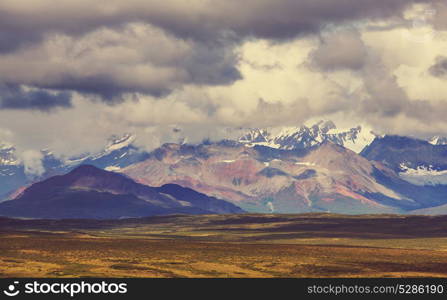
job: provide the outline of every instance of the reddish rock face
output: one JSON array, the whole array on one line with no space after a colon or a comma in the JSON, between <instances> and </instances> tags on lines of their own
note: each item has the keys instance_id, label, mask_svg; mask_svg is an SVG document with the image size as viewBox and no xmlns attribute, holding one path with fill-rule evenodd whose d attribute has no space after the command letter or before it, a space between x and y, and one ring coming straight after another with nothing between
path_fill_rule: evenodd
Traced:
<instances>
[{"instance_id":1,"label":"reddish rock face","mask_svg":"<svg viewBox=\"0 0 447 300\"><path fill-rule=\"evenodd\" d=\"M288 151L238 145L227 146L219 144L192 146L169 144L160 148L147 160L123 169L123 173L141 183L153 186L158 186L168 183L173 183L192 188L205 194L228 200L249 211L256 212L267 212L290 213L318 211L328 211L346 213L397 212L399 210L391 205L384 205L369 195L380 195L392 201L402 201L399 195L377 182L373 175L376 164L340 146L327 142L306 152ZM390 176L396 176L394 172L381 165L379 167L387 171Z\"/></svg>"}]
</instances>

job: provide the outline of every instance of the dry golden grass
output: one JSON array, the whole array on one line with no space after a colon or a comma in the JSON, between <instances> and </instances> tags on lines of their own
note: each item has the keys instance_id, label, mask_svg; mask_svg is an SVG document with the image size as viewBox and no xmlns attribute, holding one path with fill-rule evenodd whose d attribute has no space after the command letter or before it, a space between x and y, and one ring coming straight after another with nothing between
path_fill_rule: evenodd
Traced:
<instances>
[{"instance_id":1,"label":"dry golden grass","mask_svg":"<svg viewBox=\"0 0 447 300\"><path fill-rule=\"evenodd\" d=\"M397 217L390 216L358 217L309 215L299 216L202 216L192 217L180 216L116 222L78 221L22 221L0 220L0 277L315 277L447 277L447 240L444 231L445 218ZM418 221L424 228L410 230ZM376 227L367 226L372 222L376 222Z\"/></svg>"}]
</instances>

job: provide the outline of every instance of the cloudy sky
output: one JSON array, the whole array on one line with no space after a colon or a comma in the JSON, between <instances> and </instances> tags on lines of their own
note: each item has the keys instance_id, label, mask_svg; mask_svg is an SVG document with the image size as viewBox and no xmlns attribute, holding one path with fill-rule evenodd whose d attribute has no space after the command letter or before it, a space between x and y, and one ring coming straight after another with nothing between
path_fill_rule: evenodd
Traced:
<instances>
[{"instance_id":1,"label":"cloudy sky","mask_svg":"<svg viewBox=\"0 0 447 300\"><path fill-rule=\"evenodd\" d=\"M14 144L24 156L34 158L37 150L48 147L61 156L99 150L111 134L137 133L139 146L149 149L179 137L176 128L192 142L228 135L228 128L300 125L310 120L330 119L345 127L363 124L378 132L424 137L439 134L447 136L447 2L443 0L169 0L162 1L133 0L0 0L0 141Z\"/></svg>"}]
</instances>

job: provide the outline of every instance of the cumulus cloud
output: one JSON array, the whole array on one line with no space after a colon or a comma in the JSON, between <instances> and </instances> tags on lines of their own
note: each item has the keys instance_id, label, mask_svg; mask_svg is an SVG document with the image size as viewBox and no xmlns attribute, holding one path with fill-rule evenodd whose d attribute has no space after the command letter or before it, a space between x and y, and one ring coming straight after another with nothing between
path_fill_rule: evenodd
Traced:
<instances>
[{"instance_id":1,"label":"cumulus cloud","mask_svg":"<svg viewBox=\"0 0 447 300\"><path fill-rule=\"evenodd\" d=\"M42 175L45 171L44 167L42 162L43 156L42 152L33 150L27 150L20 153L19 152L19 157L22 161L24 165L25 171L26 174L30 176L38 176Z\"/></svg>"},{"instance_id":2,"label":"cumulus cloud","mask_svg":"<svg viewBox=\"0 0 447 300\"><path fill-rule=\"evenodd\" d=\"M65 90L102 96L107 101L121 100L122 93L145 93L161 96L185 84L202 84L209 85L228 84L241 78L235 66L236 58L227 45L221 45L220 47L179 39L155 27L139 23L130 24L118 29L99 29L79 38L62 35L57 35L34 47L24 49L16 53L0 56L0 71L3 75L1 81L13 84L21 83L30 86L60 91Z\"/></svg>"},{"instance_id":3,"label":"cumulus cloud","mask_svg":"<svg viewBox=\"0 0 447 300\"><path fill-rule=\"evenodd\" d=\"M339 31L331 32L328 36L322 36L321 45L311 53L311 64L317 68L326 71L333 71L349 69L352 70L360 70L364 65L367 58L367 50L365 45L362 40L360 33L355 30L349 30L347 31Z\"/></svg>"},{"instance_id":4,"label":"cumulus cloud","mask_svg":"<svg viewBox=\"0 0 447 300\"><path fill-rule=\"evenodd\" d=\"M88 1L84 0L57 2L46 0L27 1L23 0L5 0L0 3L0 53L0 70L3 84L26 85L33 87L58 91L74 91L95 96L107 101L121 101L124 93L143 93L161 97L187 85L227 85L241 79L235 48L248 38L284 41L320 32L324 27L362 21L401 19L404 9L416 2L430 2L430 0L346 0L334 2L322 0L279 1L259 0L250 0L241 5L239 1L201 0L184 1L174 0L159 2L136 0L123 1L117 0ZM349 62L347 56L338 49L333 58L349 68L357 68L362 62L353 56ZM327 67L332 67L324 55L333 48L327 46L316 53L317 60ZM341 43L359 47L357 39L347 36L344 41L332 40L336 43Z\"/></svg>"},{"instance_id":5,"label":"cumulus cloud","mask_svg":"<svg viewBox=\"0 0 447 300\"><path fill-rule=\"evenodd\" d=\"M358 100L356 105L351 105L351 113L360 116L369 124L378 131L385 133L389 133L425 137L429 136L441 131L441 128L446 128L447 123L444 117L447 112L447 101L442 101L423 99L413 99L408 96L408 92L399 83L397 76L384 63L379 57L375 56L369 58L368 62L362 72L363 85L352 96Z\"/></svg>"},{"instance_id":6,"label":"cumulus cloud","mask_svg":"<svg viewBox=\"0 0 447 300\"><path fill-rule=\"evenodd\" d=\"M0 7L0 139L15 145L20 153L26 153L30 172L39 173L38 155L39 149L50 148L58 158L102 150L109 136L136 133L138 147L150 150L165 142L176 142L184 136L191 143L237 136L237 128L293 125L298 126L310 119L335 117L355 125L365 122L375 130L388 133L426 135L447 131L445 119L446 85L437 76L443 74L443 57L447 44L438 34L425 34L442 29L444 6L439 0L277 0L246 0L242 6L240 1L200 0L184 1L100 0L96 1L2 0ZM431 23L423 24L422 41L413 21L418 19L412 4L422 4L423 9L435 8L437 12Z\"/></svg>"}]
</instances>

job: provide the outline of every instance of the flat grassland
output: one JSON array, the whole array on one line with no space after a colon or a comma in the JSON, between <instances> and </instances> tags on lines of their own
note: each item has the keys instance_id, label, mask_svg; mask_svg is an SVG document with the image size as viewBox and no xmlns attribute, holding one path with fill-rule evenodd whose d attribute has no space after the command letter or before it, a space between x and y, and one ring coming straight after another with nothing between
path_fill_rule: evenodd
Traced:
<instances>
[{"instance_id":1,"label":"flat grassland","mask_svg":"<svg viewBox=\"0 0 447 300\"><path fill-rule=\"evenodd\" d=\"M351 216L324 214L282 215L252 215L167 216L113 221L77 220L20 220L0 218L0 277L237 277L447 277L447 216L434 217L378 215L374 216Z\"/></svg>"}]
</instances>

